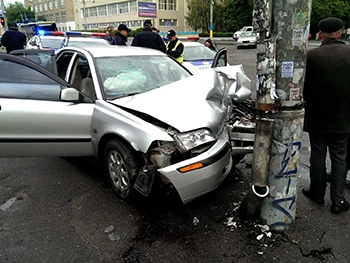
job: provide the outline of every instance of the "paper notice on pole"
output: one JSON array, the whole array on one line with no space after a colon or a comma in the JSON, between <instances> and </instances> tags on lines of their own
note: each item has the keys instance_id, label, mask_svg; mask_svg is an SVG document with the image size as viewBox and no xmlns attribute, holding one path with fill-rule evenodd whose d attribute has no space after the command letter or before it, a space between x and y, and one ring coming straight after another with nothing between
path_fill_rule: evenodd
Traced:
<instances>
[{"instance_id":1,"label":"paper notice on pole","mask_svg":"<svg viewBox=\"0 0 350 263\"><path fill-rule=\"evenodd\" d=\"M304 31L301 29L293 29L292 44L292 46L301 46L303 41Z\"/></svg>"},{"instance_id":2,"label":"paper notice on pole","mask_svg":"<svg viewBox=\"0 0 350 263\"><path fill-rule=\"evenodd\" d=\"M293 72L294 64L293 62L282 62L282 78L291 78L293 76Z\"/></svg>"}]
</instances>

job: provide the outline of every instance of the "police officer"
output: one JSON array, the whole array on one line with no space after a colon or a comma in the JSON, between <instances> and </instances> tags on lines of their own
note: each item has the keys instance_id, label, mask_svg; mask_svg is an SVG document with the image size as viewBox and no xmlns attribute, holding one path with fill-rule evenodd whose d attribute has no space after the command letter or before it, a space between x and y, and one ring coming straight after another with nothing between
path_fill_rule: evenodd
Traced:
<instances>
[{"instance_id":1,"label":"police officer","mask_svg":"<svg viewBox=\"0 0 350 263\"><path fill-rule=\"evenodd\" d=\"M131 45L133 46L144 47L160 50L160 51L165 52L166 50L165 45L163 40L160 36L159 34L155 34L152 30L152 24L150 20L145 20L143 30L140 32L135 36Z\"/></svg>"},{"instance_id":2,"label":"police officer","mask_svg":"<svg viewBox=\"0 0 350 263\"><path fill-rule=\"evenodd\" d=\"M4 33L1 39L1 41L2 45L6 47L6 52L9 53L14 50L23 49L26 44L27 39L25 35L21 32L18 29L18 27L16 23L12 23L10 26L9 30Z\"/></svg>"},{"instance_id":3,"label":"police officer","mask_svg":"<svg viewBox=\"0 0 350 263\"><path fill-rule=\"evenodd\" d=\"M173 30L169 30L167 33L168 43L167 41L166 48L166 53L171 56L175 58L179 63L182 63L183 62L184 50L184 46L180 40L176 37L176 32Z\"/></svg>"}]
</instances>

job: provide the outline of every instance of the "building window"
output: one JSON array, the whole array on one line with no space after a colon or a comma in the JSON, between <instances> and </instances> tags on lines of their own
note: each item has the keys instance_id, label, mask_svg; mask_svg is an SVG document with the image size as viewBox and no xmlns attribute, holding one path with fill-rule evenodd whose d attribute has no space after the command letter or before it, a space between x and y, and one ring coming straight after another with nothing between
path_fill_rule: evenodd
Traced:
<instances>
[{"instance_id":1,"label":"building window","mask_svg":"<svg viewBox=\"0 0 350 263\"><path fill-rule=\"evenodd\" d=\"M45 11L47 11L47 5L46 1L43 5L44 12Z\"/></svg>"},{"instance_id":2,"label":"building window","mask_svg":"<svg viewBox=\"0 0 350 263\"><path fill-rule=\"evenodd\" d=\"M62 22L66 22L66 14L67 13L63 12L61 14L61 20Z\"/></svg>"},{"instance_id":3,"label":"building window","mask_svg":"<svg viewBox=\"0 0 350 263\"><path fill-rule=\"evenodd\" d=\"M58 0L54 0L54 8L57 9L58 7Z\"/></svg>"},{"instance_id":4,"label":"building window","mask_svg":"<svg viewBox=\"0 0 350 263\"><path fill-rule=\"evenodd\" d=\"M135 1L131 1L129 2L130 6L130 13L136 13L137 12L137 8L136 1L134 0Z\"/></svg>"},{"instance_id":5,"label":"building window","mask_svg":"<svg viewBox=\"0 0 350 263\"><path fill-rule=\"evenodd\" d=\"M64 0L60 0L60 7L63 8L65 7L65 3Z\"/></svg>"},{"instance_id":6,"label":"building window","mask_svg":"<svg viewBox=\"0 0 350 263\"><path fill-rule=\"evenodd\" d=\"M108 7L108 15L113 15L117 14L117 4L109 4Z\"/></svg>"},{"instance_id":7,"label":"building window","mask_svg":"<svg viewBox=\"0 0 350 263\"><path fill-rule=\"evenodd\" d=\"M53 5L52 1L49 1L48 5L49 3L49 10L52 10L53 9Z\"/></svg>"},{"instance_id":8,"label":"building window","mask_svg":"<svg viewBox=\"0 0 350 263\"><path fill-rule=\"evenodd\" d=\"M118 8L119 12L117 13L121 14L125 13L129 13L128 6L128 2L123 2L118 4Z\"/></svg>"},{"instance_id":9,"label":"building window","mask_svg":"<svg viewBox=\"0 0 350 263\"><path fill-rule=\"evenodd\" d=\"M177 9L177 0L159 0L159 10L169 10L176 11Z\"/></svg>"},{"instance_id":10,"label":"building window","mask_svg":"<svg viewBox=\"0 0 350 263\"><path fill-rule=\"evenodd\" d=\"M107 8L106 10L107 6L103 5L105 6L99 6L98 9L98 16L106 16L107 14Z\"/></svg>"},{"instance_id":11,"label":"building window","mask_svg":"<svg viewBox=\"0 0 350 263\"><path fill-rule=\"evenodd\" d=\"M89 15L87 16L92 17L97 17L97 7L92 7L90 8L89 9Z\"/></svg>"},{"instance_id":12,"label":"building window","mask_svg":"<svg viewBox=\"0 0 350 263\"><path fill-rule=\"evenodd\" d=\"M39 4L39 12L42 12L43 10L42 4Z\"/></svg>"},{"instance_id":13,"label":"building window","mask_svg":"<svg viewBox=\"0 0 350 263\"><path fill-rule=\"evenodd\" d=\"M177 27L178 25L178 20L176 19L159 19L159 26L173 27Z\"/></svg>"},{"instance_id":14,"label":"building window","mask_svg":"<svg viewBox=\"0 0 350 263\"><path fill-rule=\"evenodd\" d=\"M56 23L59 23L60 22L60 18L59 13L57 13L55 14L56 20L55 18Z\"/></svg>"}]
</instances>

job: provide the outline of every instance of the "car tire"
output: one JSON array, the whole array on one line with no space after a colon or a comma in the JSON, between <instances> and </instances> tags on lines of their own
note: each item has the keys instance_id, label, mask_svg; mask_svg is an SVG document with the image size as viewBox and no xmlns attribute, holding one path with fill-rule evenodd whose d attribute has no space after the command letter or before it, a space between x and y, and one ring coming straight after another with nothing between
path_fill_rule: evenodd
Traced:
<instances>
[{"instance_id":1,"label":"car tire","mask_svg":"<svg viewBox=\"0 0 350 263\"><path fill-rule=\"evenodd\" d=\"M134 185L139 169L139 165L135 157L136 155L132 148L124 142L118 139L113 139L107 143L104 152L104 163L107 175L114 191L121 199L126 199L132 196L134 191Z\"/></svg>"}]
</instances>

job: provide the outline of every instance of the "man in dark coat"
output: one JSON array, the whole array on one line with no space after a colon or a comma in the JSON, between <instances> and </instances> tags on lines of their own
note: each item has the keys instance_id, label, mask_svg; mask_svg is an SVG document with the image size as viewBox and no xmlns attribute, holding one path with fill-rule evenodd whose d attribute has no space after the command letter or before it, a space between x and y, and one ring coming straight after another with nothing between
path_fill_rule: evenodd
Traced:
<instances>
[{"instance_id":1,"label":"man in dark coat","mask_svg":"<svg viewBox=\"0 0 350 263\"><path fill-rule=\"evenodd\" d=\"M127 44L127 36L130 31L125 24L121 24L118 26L118 30L115 34L115 45L122 45L126 46Z\"/></svg>"},{"instance_id":2,"label":"man in dark coat","mask_svg":"<svg viewBox=\"0 0 350 263\"><path fill-rule=\"evenodd\" d=\"M6 31L3 35L1 39L1 41L2 45L6 47L6 52L9 53L14 50L23 49L26 44L27 39L25 35L22 32L18 31L18 27L16 23L12 23L10 26L9 30Z\"/></svg>"},{"instance_id":3,"label":"man in dark coat","mask_svg":"<svg viewBox=\"0 0 350 263\"><path fill-rule=\"evenodd\" d=\"M159 50L165 53L166 52L166 48L163 40L160 36L159 34L155 34L152 30L152 24L150 20L145 20L143 30L140 32L135 36L131 45L134 46L145 47Z\"/></svg>"},{"instance_id":4,"label":"man in dark coat","mask_svg":"<svg viewBox=\"0 0 350 263\"><path fill-rule=\"evenodd\" d=\"M322 42L320 47L308 51L307 56L304 90L305 110L304 130L309 133L310 144L311 148L310 165L310 190L302 189L303 194L318 204L323 204L327 184L326 179L326 168L325 161L328 147L332 166L331 169L331 184L330 195L332 203L331 208L331 212L337 214L349 210L349 204L345 199L345 184L347 169L346 161L347 149L347 142L350 132L350 84L348 79L350 75L350 46L339 40L342 33L343 21L337 18L331 17L321 20L318 25L319 31L319 38Z\"/></svg>"}]
</instances>

